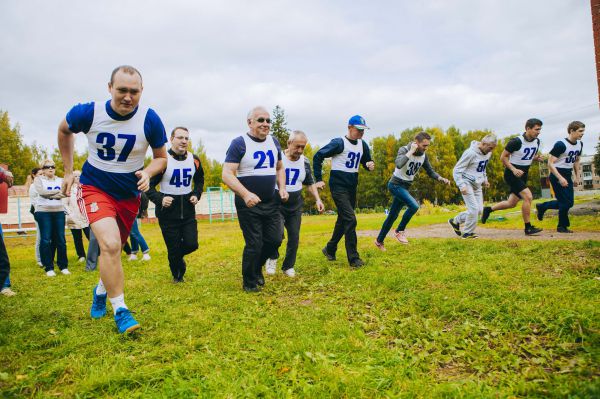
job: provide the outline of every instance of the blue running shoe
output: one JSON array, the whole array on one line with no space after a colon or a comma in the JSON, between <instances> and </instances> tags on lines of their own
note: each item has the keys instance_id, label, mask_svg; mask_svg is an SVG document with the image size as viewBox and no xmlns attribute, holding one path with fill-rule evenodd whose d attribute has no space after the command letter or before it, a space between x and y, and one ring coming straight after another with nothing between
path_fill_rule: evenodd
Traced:
<instances>
[{"instance_id":1,"label":"blue running shoe","mask_svg":"<svg viewBox=\"0 0 600 399\"><path fill-rule=\"evenodd\" d=\"M97 286L93 287L93 301L90 313L92 318L97 319L104 317L107 313L106 308L107 294L99 295L96 294L96 290Z\"/></svg>"},{"instance_id":2,"label":"blue running shoe","mask_svg":"<svg viewBox=\"0 0 600 399\"><path fill-rule=\"evenodd\" d=\"M139 324L133 317L129 309L125 308L118 308L114 317L115 317L115 321L120 334L131 332L140 328Z\"/></svg>"}]
</instances>

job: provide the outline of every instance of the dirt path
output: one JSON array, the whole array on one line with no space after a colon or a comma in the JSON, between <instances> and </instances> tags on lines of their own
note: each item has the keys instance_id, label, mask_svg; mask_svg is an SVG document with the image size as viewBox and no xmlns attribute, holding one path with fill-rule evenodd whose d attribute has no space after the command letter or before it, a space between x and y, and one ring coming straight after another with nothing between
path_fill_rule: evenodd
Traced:
<instances>
[{"instance_id":1,"label":"dirt path","mask_svg":"<svg viewBox=\"0 0 600 399\"><path fill-rule=\"evenodd\" d=\"M538 236L525 236L523 230L486 228L478 225L476 232L480 238L501 240L506 239L535 240L555 240L559 239L564 240L600 240L600 232L586 232L576 231L572 234L562 234L558 233L554 230L548 230L542 231ZM408 238L459 238L448 224L435 224L432 225L416 227L407 229ZM374 230L357 231L357 235L362 236L376 237L380 231Z\"/></svg>"}]
</instances>

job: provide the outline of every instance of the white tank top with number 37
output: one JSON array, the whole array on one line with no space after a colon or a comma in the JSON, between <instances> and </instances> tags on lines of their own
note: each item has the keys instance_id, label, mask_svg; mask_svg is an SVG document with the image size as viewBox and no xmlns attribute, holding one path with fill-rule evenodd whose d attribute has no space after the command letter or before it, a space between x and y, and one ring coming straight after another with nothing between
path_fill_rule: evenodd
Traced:
<instances>
[{"instance_id":1,"label":"white tank top with number 37","mask_svg":"<svg viewBox=\"0 0 600 399\"><path fill-rule=\"evenodd\" d=\"M86 135L88 141L88 156L87 161L93 166L104 171L116 173L129 173L137 171L143 167L145 155L149 145L144 132L144 124L148 108L139 106L134 116L125 121L116 121L107 114L104 101L95 101L93 123Z\"/></svg>"}]
</instances>

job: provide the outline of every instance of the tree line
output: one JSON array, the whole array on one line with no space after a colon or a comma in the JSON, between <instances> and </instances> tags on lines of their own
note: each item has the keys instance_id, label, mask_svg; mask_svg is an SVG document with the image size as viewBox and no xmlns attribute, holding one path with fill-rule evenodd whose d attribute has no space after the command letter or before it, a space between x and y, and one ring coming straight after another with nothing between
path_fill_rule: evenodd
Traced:
<instances>
[{"instance_id":1,"label":"tree line","mask_svg":"<svg viewBox=\"0 0 600 399\"><path fill-rule=\"evenodd\" d=\"M394 162L399 148L410 143L418 132L424 131L432 136L432 142L427 153L433 168L444 177L452 179L452 169L464 150L468 148L472 140L479 140L492 131L488 130L477 130L462 132L457 128L452 126L445 130L438 127L424 127L418 126L404 130L397 134L367 138L376 166L374 171L369 172L360 167L357 197L357 207L363 208L387 207L391 202L391 196L387 188L387 184L394 170ZM49 155L48 150L34 143L27 146L23 141L18 124L11 127L8 112L0 110L0 163L7 163L15 176L15 184L23 184L31 169L39 165L43 159L52 158L56 164L58 173L62 172L62 161L58 148ZM460 203L462 199L459 191L454 184L448 186L430 179L425 172L421 171L413 183L412 189L417 199L439 204ZM503 179L503 166L500 160L500 155L504 147L514 135L500 140L487 167L488 179L491 185L484 193L486 201L494 202L505 198L508 191ZM222 163L208 157L201 141L196 140L194 146L190 145L190 150L200 158L205 172L205 187L225 187L221 181ZM272 132L285 150L290 131L287 127L285 111L278 105L273 111ZM529 173L529 186L535 195L541 194L540 168L538 162L534 162ZM327 210L335 208L329 189L325 189L320 193ZM81 169L87 157L87 153L80 153L76 151L74 155L74 169ZM313 198L305 192L305 211L315 210ZM305 156L311 160L319 147L308 144L305 150ZM328 159L323 166L323 177L327 181L330 169L330 163ZM600 160L600 144L596 158ZM596 163L597 174L600 166Z\"/></svg>"}]
</instances>

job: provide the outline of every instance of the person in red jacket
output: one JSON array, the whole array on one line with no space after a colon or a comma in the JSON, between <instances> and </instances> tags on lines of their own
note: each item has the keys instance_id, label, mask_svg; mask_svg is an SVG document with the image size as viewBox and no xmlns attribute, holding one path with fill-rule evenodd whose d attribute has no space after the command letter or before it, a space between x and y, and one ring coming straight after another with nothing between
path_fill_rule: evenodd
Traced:
<instances>
[{"instance_id":1,"label":"person in red jacket","mask_svg":"<svg viewBox=\"0 0 600 399\"><path fill-rule=\"evenodd\" d=\"M6 296L14 296L15 294L10 287L10 281L9 277L10 271L10 264L6 248L4 242L2 228L0 223L0 287L1 289L0 293ZM4 168L0 167L0 183L6 183L10 188L13 183L13 176L11 172ZM7 201L7 198L3 198L4 201Z\"/></svg>"}]
</instances>

